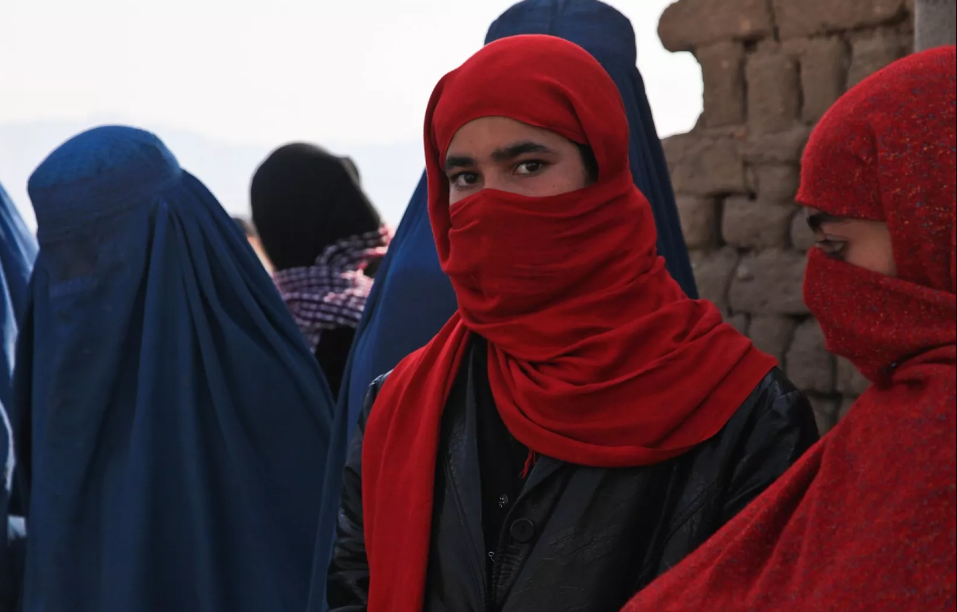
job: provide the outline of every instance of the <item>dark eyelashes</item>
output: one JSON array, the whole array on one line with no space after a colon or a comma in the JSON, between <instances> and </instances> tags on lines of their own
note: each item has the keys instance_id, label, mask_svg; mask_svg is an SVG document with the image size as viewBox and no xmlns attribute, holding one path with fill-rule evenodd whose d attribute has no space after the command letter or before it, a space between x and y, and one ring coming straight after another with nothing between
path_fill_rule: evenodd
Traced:
<instances>
[{"instance_id":1,"label":"dark eyelashes","mask_svg":"<svg viewBox=\"0 0 957 612\"><path fill-rule=\"evenodd\" d=\"M522 166L532 164L544 169L549 163L543 160L533 159L527 159L529 160L524 160L516 164L513 170L515 170Z\"/></svg>"},{"instance_id":2,"label":"dark eyelashes","mask_svg":"<svg viewBox=\"0 0 957 612\"><path fill-rule=\"evenodd\" d=\"M845 249L847 242L824 239L826 240L820 240L816 242L816 246L826 254L831 257L838 258Z\"/></svg>"},{"instance_id":3,"label":"dark eyelashes","mask_svg":"<svg viewBox=\"0 0 957 612\"><path fill-rule=\"evenodd\" d=\"M454 183L458 179L464 176L470 175L474 175L477 173L467 171L463 171L454 174L448 177L449 183Z\"/></svg>"},{"instance_id":4,"label":"dark eyelashes","mask_svg":"<svg viewBox=\"0 0 957 612\"><path fill-rule=\"evenodd\" d=\"M520 167L528 165L534 166L534 170L529 171L528 175L534 175L551 165L548 161L537 159L528 159L517 162L512 168L512 173L516 172ZM469 176L477 176L477 172L464 170L448 176L447 179L449 183L455 185L462 177Z\"/></svg>"}]
</instances>

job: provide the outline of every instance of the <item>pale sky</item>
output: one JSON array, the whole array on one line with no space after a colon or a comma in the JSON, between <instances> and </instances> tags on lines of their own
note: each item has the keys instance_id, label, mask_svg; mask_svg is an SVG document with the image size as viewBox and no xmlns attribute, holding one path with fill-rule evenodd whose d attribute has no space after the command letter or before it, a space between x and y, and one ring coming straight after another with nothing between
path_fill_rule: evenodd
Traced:
<instances>
[{"instance_id":1,"label":"pale sky","mask_svg":"<svg viewBox=\"0 0 957 612\"><path fill-rule=\"evenodd\" d=\"M246 190L256 163L272 149L289 141L311 141L355 157L370 195L389 221L397 223L421 172L421 122L426 103L436 81L480 48L489 24L514 1L505 0L0 0L0 179L32 225L34 219L24 188L30 172L52 148L82 129L116 121L149 129L165 139L182 164L207 184L232 214L247 213ZM689 131L701 110L701 73L690 54L669 55L661 46L656 33L658 17L671 0L605 0L631 19L637 33L639 60L660 135Z\"/></svg>"}]
</instances>

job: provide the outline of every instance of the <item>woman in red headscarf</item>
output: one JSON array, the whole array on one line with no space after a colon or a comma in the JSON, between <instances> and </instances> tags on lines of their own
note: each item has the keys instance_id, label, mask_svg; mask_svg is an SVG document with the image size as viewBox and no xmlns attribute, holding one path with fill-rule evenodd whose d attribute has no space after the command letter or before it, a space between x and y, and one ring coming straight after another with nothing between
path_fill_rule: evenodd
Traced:
<instances>
[{"instance_id":1,"label":"woman in red headscarf","mask_svg":"<svg viewBox=\"0 0 957 612\"><path fill-rule=\"evenodd\" d=\"M953 46L907 57L852 89L820 122L806 150L799 199L806 207L820 247L809 254L804 298L821 323L830 350L851 360L874 384L857 400L844 420L780 480L688 560L651 585L626 608L627 612L755 612L787 610L806 612L942 612L955 609L955 327L955 293L955 50Z\"/></svg>"},{"instance_id":2,"label":"woman in red headscarf","mask_svg":"<svg viewBox=\"0 0 957 612\"><path fill-rule=\"evenodd\" d=\"M346 470L337 542L327 594L332 611L402 612L487 610L616 612L639 589L699 545L789 467L817 438L808 402L775 367L775 362L724 322L712 303L687 299L655 253L656 234L650 205L634 185L628 162L628 124L616 85L595 59L577 45L551 36L519 36L492 43L439 82L430 101L425 126L430 215L441 263L455 289L460 308L436 338L372 387Z\"/></svg>"}]
</instances>

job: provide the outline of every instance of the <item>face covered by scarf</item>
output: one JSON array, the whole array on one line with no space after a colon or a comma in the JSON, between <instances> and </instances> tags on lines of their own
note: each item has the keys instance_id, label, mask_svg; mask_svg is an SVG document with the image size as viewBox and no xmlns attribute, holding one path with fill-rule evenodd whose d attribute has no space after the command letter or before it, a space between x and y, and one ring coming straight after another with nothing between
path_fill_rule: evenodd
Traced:
<instances>
[{"instance_id":1,"label":"face covered by scarf","mask_svg":"<svg viewBox=\"0 0 957 612\"><path fill-rule=\"evenodd\" d=\"M931 72L927 76L905 64L883 77L901 94L876 96L867 88L849 93L845 100L825 118L809 144L814 154L805 157L799 202L834 216L887 222L897 270L895 278L838 261L817 249L810 251L805 280L805 300L822 327L830 351L849 359L868 379L879 385L892 384L894 369L936 347L953 347L955 341L954 128L954 79ZM947 63L947 50L932 56L921 55L928 71ZM921 100L921 96L932 96L934 100Z\"/></svg>"},{"instance_id":2,"label":"face covered by scarf","mask_svg":"<svg viewBox=\"0 0 957 612\"><path fill-rule=\"evenodd\" d=\"M907 57L864 81L841 99L816 128L805 154L799 202L835 216L887 221L898 275L894 278L831 259L819 250L810 252L805 285L806 300L821 323L829 349L850 359L876 383L857 400L846 417L794 467L697 552L637 596L625 612L695 612L706 609L733 612L792 610L806 612L881 612L955 609L955 516L955 220L955 48L949 47Z\"/></svg>"},{"instance_id":3,"label":"face covered by scarf","mask_svg":"<svg viewBox=\"0 0 957 612\"><path fill-rule=\"evenodd\" d=\"M628 162L628 124L616 86L598 62L580 47L554 36L515 36L491 43L438 83L426 114L425 137L430 214L440 262L455 290L460 308L432 342L401 362L381 389L365 431L362 476L365 537L371 571L369 612L418 612L422 606L429 543L436 454L442 411L472 333L487 339L489 380L498 411L511 433L532 451L575 464L598 467L646 466L680 455L717 433L775 363L724 322L712 303L687 299L658 256L651 206L634 185ZM476 118L502 115L555 133L593 149L600 173L596 184L561 196L532 198L485 188L449 207L449 188L442 161L457 130Z\"/></svg>"}]
</instances>

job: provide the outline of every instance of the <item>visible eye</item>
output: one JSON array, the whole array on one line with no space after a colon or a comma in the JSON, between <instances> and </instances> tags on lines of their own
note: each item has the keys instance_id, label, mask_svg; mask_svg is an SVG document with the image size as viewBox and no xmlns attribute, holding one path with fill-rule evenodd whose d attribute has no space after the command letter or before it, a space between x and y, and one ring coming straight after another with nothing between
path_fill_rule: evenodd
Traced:
<instances>
[{"instance_id":1,"label":"visible eye","mask_svg":"<svg viewBox=\"0 0 957 612\"><path fill-rule=\"evenodd\" d=\"M480 176L473 172L460 172L449 177L450 185L458 189L467 189L478 183Z\"/></svg>"},{"instance_id":2,"label":"visible eye","mask_svg":"<svg viewBox=\"0 0 957 612\"><path fill-rule=\"evenodd\" d=\"M539 173L547 166L546 162L539 160L531 160L522 162L517 165L515 170L517 174L524 175L533 175Z\"/></svg>"},{"instance_id":3,"label":"visible eye","mask_svg":"<svg viewBox=\"0 0 957 612\"><path fill-rule=\"evenodd\" d=\"M832 258L840 259L846 247L847 243L844 241L840 241L828 239L824 239L816 241L816 247Z\"/></svg>"}]
</instances>

